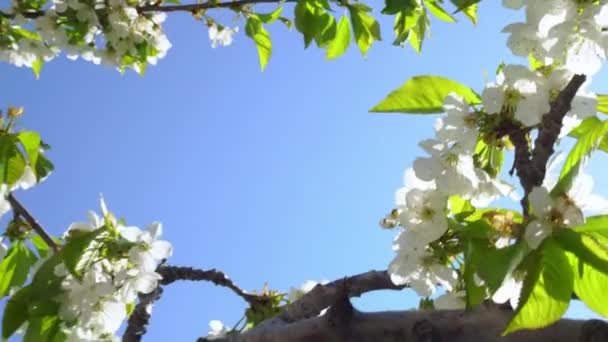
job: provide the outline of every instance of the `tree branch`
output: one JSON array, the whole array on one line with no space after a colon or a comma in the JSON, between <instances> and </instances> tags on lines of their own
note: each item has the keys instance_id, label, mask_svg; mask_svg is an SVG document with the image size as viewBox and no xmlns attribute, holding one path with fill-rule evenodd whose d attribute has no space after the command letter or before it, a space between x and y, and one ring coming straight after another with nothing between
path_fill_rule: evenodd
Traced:
<instances>
[{"instance_id":1,"label":"tree branch","mask_svg":"<svg viewBox=\"0 0 608 342\"><path fill-rule=\"evenodd\" d=\"M252 305L257 302L258 295L248 293L239 287L222 272L215 269L207 270L196 269L191 267L165 266L160 266L156 271L164 278L159 282L163 285L167 285L179 280L196 281L208 281L213 283L218 286L222 286L231 289L236 294L247 302Z\"/></svg>"},{"instance_id":2,"label":"tree branch","mask_svg":"<svg viewBox=\"0 0 608 342\"><path fill-rule=\"evenodd\" d=\"M296 2L299 0L238 0L236 1L231 1L221 2L209 1L201 3L178 5L166 5L164 6L160 4L147 5L136 7L137 11L141 13L156 12L194 12L202 10L218 8L236 8L247 5L252 5L266 3ZM25 18L34 19L44 15L46 11L28 11L19 13L25 17ZM11 13L0 11L0 17L9 18L14 18L16 13Z\"/></svg>"},{"instance_id":3,"label":"tree branch","mask_svg":"<svg viewBox=\"0 0 608 342\"><path fill-rule=\"evenodd\" d=\"M24 218L26 221L34 230L45 242L55 252L59 251L59 247L51 237L46 231L29 212L14 196L12 193L8 193L7 199L13 209L15 213Z\"/></svg>"},{"instance_id":4,"label":"tree branch","mask_svg":"<svg viewBox=\"0 0 608 342\"><path fill-rule=\"evenodd\" d=\"M549 112L543 115L540 125L538 135L535 141L533 150L530 152L527 137L529 130L521 127L511 122L505 122L497 131L499 136L507 135L515 146L514 168L517 172L517 175L524 190L524 196L521 201L524 216L528 215L528 196L534 187L542 185L546 172L547 163L554 151L554 146L557 140L562 127L562 122L564 117L570 110L572 101L579 89L586 80L586 75L575 75L551 104Z\"/></svg>"},{"instance_id":5,"label":"tree branch","mask_svg":"<svg viewBox=\"0 0 608 342\"><path fill-rule=\"evenodd\" d=\"M514 314L511 310L502 310L494 306L480 306L472 311L458 310L431 310L397 311L366 313L354 309L350 303L339 300L325 315L301 320L291 323L274 319L272 324L263 324L245 333L213 340L217 342L281 342L285 341L296 342L394 342L527 342L593 342L606 341L608 334L608 323L595 320L588 321L563 319L550 326L541 329L520 331L501 337L502 333ZM203 338L198 341L208 341Z\"/></svg>"},{"instance_id":6,"label":"tree branch","mask_svg":"<svg viewBox=\"0 0 608 342\"><path fill-rule=\"evenodd\" d=\"M123 335L122 342L139 342L147 331L147 327L151 316L151 305L161 297L163 289L159 286L149 294L139 294L139 301L129 318L127 327Z\"/></svg>"},{"instance_id":7,"label":"tree branch","mask_svg":"<svg viewBox=\"0 0 608 342\"><path fill-rule=\"evenodd\" d=\"M406 285L395 285L386 271L381 271L374 270L337 280L324 285L319 284L295 302L287 305L283 312L278 318L286 322L293 322L302 319L313 317L317 315L324 309L336 302L342 295L344 286L346 286L348 298L357 297L364 293L379 290L399 290L409 287Z\"/></svg>"}]
</instances>

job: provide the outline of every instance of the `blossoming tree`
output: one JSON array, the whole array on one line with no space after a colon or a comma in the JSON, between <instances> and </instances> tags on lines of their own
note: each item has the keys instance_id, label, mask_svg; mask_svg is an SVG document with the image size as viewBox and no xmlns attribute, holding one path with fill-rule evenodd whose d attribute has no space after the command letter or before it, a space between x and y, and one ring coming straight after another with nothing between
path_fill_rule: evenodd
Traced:
<instances>
[{"instance_id":1,"label":"blossoming tree","mask_svg":"<svg viewBox=\"0 0 608 342\"><path fill-rule=\"evenodd\" d=\"M598 113L608 113L608 97L586 90L608 56L608 0L503 0L505 8L525 11L525 21L505 26L511 52L526 59L523 65L498 65L495 79L478 92L445 77L424 75L411 78L374 107L371 112L442 114L431 129L435 135L419 144L427 155L418 158L405 173L405 187L397 190L395 208L380 221L383 228L396 230L393 246L396 255L385 271L371 271L329 282L309 282L286 293L268 289L252 293L244 291L220 271L173 266L168 261L173 251L169 242L161 240L162 224L153 222L144 230L117 219L101 199L100 214L89 212L87 222L72 223L61 237L51 237L14 195L15 190L31 188L49 176L54 166L44 154L49 147L37 132L14 129L23 109L9 107L0 121L0 214L13 214L0 243L0 297L8 299L2 318L2 340L20 333L24 341L116 341L123 322L127 322L122 341L140 341L145 333L153 302L161 297L163 287L180 280L208 281L231 290L249 304L242 322L231 328L212 320L208 336L199 340L252 341L608 341L608 324L598 320L581 321L561 319L571 300L579 300L601 316L608 315L608 201L592 193L593 180L584 170L589 157L598 150L608 152L608 123ZM12 0L10 7L0 12L0 60L33 70L38 77L43 65L61 54L111 66L123 72L129 68L141 73L164 57L171 45L162 27L167 12L188 12L208 26L212 47L228 46L240 28L224 26L213 18L216 11L232 11L244 24L245 33L255 42L262 70L271 57L272 43L265 25L279 21L303 34L305 48L314 43L325 50L328 60L341 56L353 40L363 55L381 38L379 25L367 4L350 0L213 0L181 5L178 0ZM478 0L452 0L452 10L441 0L386 0L382 14L394 16L395 45L408 44L420 53L432 17L451 23L460 14L476 23ZM353 308L349 298L380 289L412 290L421 298L419 311L363 313ZM554 145L569 137L576 142L564 159L554 153ZM519 210L495 206L500 198L517 201ZM277 4L275 11L260 14L254 6L259 3ZM511 168L502 167L506 153L514 156ZM332 9L342 7L349 13L337 19ZM509 184L503 176L515 174L519 184ZM440 287L445 293L431 300ZM284 9L293 10L293 16L284 15Z\"/></svg>"}]
</instances>

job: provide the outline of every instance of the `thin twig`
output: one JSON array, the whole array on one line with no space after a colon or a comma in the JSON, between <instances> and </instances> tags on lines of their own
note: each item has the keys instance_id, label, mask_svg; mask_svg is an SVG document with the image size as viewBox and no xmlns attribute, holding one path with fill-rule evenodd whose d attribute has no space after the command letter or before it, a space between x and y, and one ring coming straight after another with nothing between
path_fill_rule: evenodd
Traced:
<instances>
[{"instance_id":1,"label":"thin twig","mask_svg":"<svg viewBox=\"0 0 608 342\"><path fill-rule=\"evenodd\" d=\"M12 193L8 193L7 199L15 212L17 214L24 218L26 221L34 230L54 252L58 252L59 247L51 237L46 231L29 212L14 196Z\"/></svg>"}]
</instances>

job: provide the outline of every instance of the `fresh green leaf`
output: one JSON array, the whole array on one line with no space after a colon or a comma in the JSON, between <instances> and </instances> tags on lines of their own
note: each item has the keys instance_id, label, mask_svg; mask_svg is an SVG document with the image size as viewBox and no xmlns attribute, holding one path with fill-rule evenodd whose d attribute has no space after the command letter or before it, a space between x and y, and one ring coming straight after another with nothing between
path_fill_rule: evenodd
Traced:
<instances>
[{"instance_id":1,"label":"fresh green leaf","mask_svg":"<svg viewBox=\"0 0 608 342\"><path fill-rule=\"evenodd\" d=\"M573 228L573 230L579 233L597 233L602 235L606 238L608 238L608 215L600 215L596 216L585 217L585 223Z\"/></svg>"},{"instance_id":2,"label":"fresh green leaf","mask_svg":"<svg viewBox=\"0 0 608 342\"><path fill-rule=\"evenodd\" d=\"M554 235L556 240L563 249L574 254L578 258L595 269L607 275L608 275L608 255L603 247L590 235L581 233L568 229L562 229Z\"/></svg>"},{"instance_id":3,"label":"fresh green leaf","mask_svg":"<svg viewBox=\"0 0 608 342\"><path fill-rule=\"evenodd\" d=\"M591 127L584 136L580 138L570 152L560 173L560 179L564 177L569 173L582 161L584 157L589 155L599 144L604 137L608 132L608 121L601 121Z\"/></svg>"},{"instance_id":4,"label":"fresh green leaf","mask_svg":"<svg viewBox=\"0 0 608 342\"><path fill-rule=\"evenodd\" d=\"M385 6L380 13L390 15L396 14L399 12L406 12L412 10L420 4L416 0L385 0Z\"/></svg>"},{"instance_id":5,"label":"fresh green leaf","mask_svg":"<svg viewBox=\"0 0 608 342\"><path fill-rule=\"evenodd\" d=\"M19 180L23 174L25 167L25 159L16 144L17 142L13 135L0 136L0 183L5 183L11 186Z\"/></svg>"},{"instance_id":6,"label":"fresh green leaf","mask_svg":"<svg viewBox=\"0 0 608 342\"><path fill-rule=\"evenodd\" d=\"M282 22L290 31L293 25L292 21L290 19L283 17L279 17L278 20Z\"/></svg>"},{"instance_id":7,"label":"fresh green leaf","mask_svg":"<svg viewBox=\"0 0 608 342\"><path fill-rule=\"evenodd\" d=\"M247 20L245 28L247 36L253 39L256 45L258 53L260 66L262 71L264 70L271 56L272 48L272 44L269 33L263 26L261 21L253 17L251 17Z\"/></svg>"},{"instance_id":8,"label":"fresh green leaf","mask_svg":"<svg viewBox=\"0 0 608 342\"><path fill-rule=\"evenodd\" d=\"M465 0L451 0L451 1L458 9L458 11L462 11L469 19L473 24L477 24L477 12L478 6L477 2L471 3L471 1Z\"/></svg>"},{"instance_id":9,"label":"fresh green leaf","mask_svg":"<svg viewBox=\"0 0 608 342\"><path fill-rule=\"evenodd\" d=\"M44 61L42 58L37 58L32 64L32 66L31 68L37 80L38 78L39 80Z\"/></svg>"},{"instance_id":10,"label":"fresh green leaf","mask_svg":"<svg viewBox=\"0 0 608 342\"><path fill-rule=\"evenodd\" d=\"M445 11L441 5L435 0L426 0L424 1L429 10L434 16L443 21L452 23L457 21L449 14L449 13Z\"/></svg>"},{"instance_id":11,"label":"fresh green leaf","mask_svg":"<svg viewBox=\"0 0 608 342\"><path fill-rule=\"evenodd\" d=\"M263 14L257 13L253 15L256 17L263 23L269 24L280 18L283 8L284 7L280 6L272 12L271 13Z\"/></svg>"},{"instance_id":12,"label":"fresh green leaf","mask_svg":"<svg viewBox=\"0 0 608 342\"><path fill-rule=\"evenodd\" d=\"M479 286L475 280L475 275L477 271L477 268L480 262L488 248L488 246L477 240L465 239L465 246L464 255L465 261L464 266L463 277L465 281L466 304L469 309L483 302L486 296L486 292L484 286Z\"/></svg>"},{"instance_id":13,"label":"fresh green leaf","mask_svg":"<svg viewBox=\"0 0 608 342\"><path fill-rule=\"evenodd\" d=\"M300 0L295 7L295 25L297 30L303 34L305 47L308 47L312 41L314 39L319 47L324 47L332 40L335 35L335 18L327 13L329 6L326 0Z\"/></svg>"},{"instance_id":14,"label":"fresh green leaf","mask_svg":"<svg viewBox=\"0 0 608 342\"><path fill-rule=\"evenodd\" d=\"M33 301L42 301L50 298L54 298L62 292L61 283L62 279L55 274L56 267L62 263L62 258L61 253L55 253L45 260L34 275L30 285L32 292L31 296Z\"/></svg>"},{"instance_id":15,"label":"fresh green leaf","mask_svg":"<svg viewBox=\"0 0 608 342\"><path fill-rule=\"evenodd\" d=\"M46 243L39 235L36 235L31 238L32 245L33 244L37 251L40 258L45 258L48 253L49 247Z\"/></svg>"},{"instance_id":16,"label":"fresh green leaf","mask_svg":"<svg viewBox=\"0 0 608 342\"><path fill-rule=\"evenodd\" d=\"M38 156L37 161L35 168L36 178L37 176L37 181L39 181L43 179L49 175L54 169L54 165L48 160L44 154L40 153Z\"/></svg>"},{"instance_id":17,"label":"fresh green leaf","mask_svg":"<svg viewBox=\"0 0 608 342\"><path fill-rule=\"evenodd\" d=\"M422 45L427 32L427 29L430 24L426 11L422 6L420 14L417 16L417 20L415 24L411 29L409 34L408 41L417 53L420 53L422 50Z\"/></svg>"},{"instance_id":18,"label":"fresh green leaf","mask_svg":"<svg viewBox=\"0 0 608 342\"><path fill-rule=\"evenodd\" d=\"M451 93L455 93L463 97L465 101L471 105L479 104L481 101L480 97L470 88L455 81L439 76L422 75L414 77L405 82L401 87L393 91L381 102L370 110L370 112L387 112L416 113L427 114L444 112L443 107L444 99Z\"/></svg>"},{"instance_id":19,"label":"fresh green leaf","mask_svg":"<svg viewBox=\"0 0 608 342\"><path fill-rule=\"evenodd\" d=\"M36 262L37 258L29 249L23 241L13 242L4 259L0 264L0 298L6 296L12 288L21 287L27 279L31 266Z\"/></svg>"},{"instance_id":20,"label":"fresh green leaf","mask_svg":"<svg viewBox=\"0 0 608 342\"><path fill-rule=\"evenodd\" d=\"M335 37L329 44L327 48L326 55L327 59L333 59L339 57L345 53L349 46L351 37L349 19L345 16L343 16L338 23Z\"/></svg>"},{"instance_id":21,"label":"fresh green leaf","mask_svg":"<svg viewBox=\"0 0 608 342\"><path fill-rule=\"evenodd\" d=\"M538 70L543 67L544 67L544 63L539 60L536 58L531 54L529 54L528 57L530 68L534 71Z\"/></svg>"},{"instance_id":22,"label":"fresh green leaf","mask_svg":"<svg viewBox=\"0 0 608 342\"><path fill-rule=\"evenodd\" d=\"M40 135L36 132L32 131L23 131L17 134L17 138L23 147L25 151L28 158L29 164L35 168L35 166L37 163L39 153L41 145L41 139Z\"/></svg>"},{"instance_id":23,"label":"fresh green leaf","mask_svg":"<svg viewBox=\"0 0 608 342\"><path fill-rule=\"evenodd\" d=\"M30 299L31 289L28 285L17 291L8 301L4 310L2 322L2 337L4 342L18 330L28 319L28 308Z\"/></svg>"},{"instance_id":24,"label":"fresh green leaf","mask_svg":"<svg viewBox=\"0 0 608 342\"><path fill-rule=\"evenodd\" d=\"M48 342L57 342L62 341L66 338L61 330L61 321L57 315L51 315L32 317L29 321L23 340L23 342L39 342L43 341Z\"/></svg>"},{"instance_id":25,"label":"fresh green leaf","mask_svg":"<svg viewBox=\"0 0 608 342\"><path fill-rule=\"evenodd\" d=\"M597 102L598 100L597 107L597 111L606 114L608 114L608 95L602 94L597 94Z\"/></svg>"},{"instance_id":26,"label":"fresh green leaf","mask_svg":"<svg viewBox=\"0 0 608 342\"><path fill-rule=\"evenodd\" d=\"M351 22L355 40L356 43L363 56L366 56L369 49L375 40L380 41L381 40L380 27L377 21L372 16L368 14L370 10L368 7L361 4L349 4L348 9L350 14Z\"/></svg>"},{"instance_id":27,"label":"fresh green leaf","mask_svg":"<svg viewBox=\"0 0 608 342\"><path fill-rule=\"evenodd\" d=\"M569 133L569 136L578 139L588 134L590 130L597 125L600 125L602 121L597 118L595 116L584 119L581 124L574 129ZM605 152L608 152L608 140L605 136L599 144L599 149Z\"/></svg>"},{"instance_id":28,"label":"fresh green leaf","mask_svg":"<svg viewBox=\"0 0 608 342\"><path fill-rule=\"evenodd\" d=\"M424 15L424 7L421 5L417 5L410 10L399 11L395 16L394 26L395 38L392 45L402 46L409 40L411 31L415 25L417 25L420 16Z\"/></svg>"},{"instance_id":29,"label":"fresh green leaf","mask_svg":"<svg viewBox=\"0 0 608 342\"><path fill-rule=\"evenodd\" d=\"M574 277L574 291L578 298L583 302L591 309L595 312L605 317L608 317L608 291L605 290L608 288L608 275L598 271L580 259L575 255L571 253L567 253L572 266Z\"/></svg>"},{"instance_id":30,"label":"fresh green leaf","mask_svg":"<svg viewBox=\"0 0 608 342\"><path fill-rule=\"evenodd\" d=\"M105 227L102 227L91 231L80 232L71 236L63 248L61 254L63 261L67 268L76 278L81 279L83 275L83 271L89 268L91 265L99 255L101 246L103 245L103 239L107 234Z\"/></svg>"},{"instance_id":31,"label":"fresh green leaf","mask_svg":"<svg viewBox=\"0 0 608 342\"><path fill-rule=\"evenodd\" d=\"M479 250L476 252L484 257L479 259L476 269L479 275L485 282L490 292L493 293L501 286L507 274L513 270L519 263L521 253L523 244L512 245L501 249L497 249L493 246L489 246L479 243L474 246Z\"/></svg>"},{"instance_id":32,"label":"fresh green leaf","mask_svg":"<svg viewBox=\"0 0 608 342\"><path fill-rule=\"evenodd\" d=\"M449 206L451 212L457 220L463 220L474 212L475 212L475 207L471 204L470 200L466 200L457 195L453 195L449 197Z\"/></svg>"},{"instance_id":33,"label":"fresh green leaf","mask_svg":"<svg viewBox=\"0 0 608 342\"><path fill-rule=\"evenodd\" d=\"M503 335L523 329L537 329L545 327L559 320L567 310L573 290L574 282L574 275L570 267L570 262L564 250L552 239L547 239L542 245L538 262L533 262L528 265L526 278L525 278L519 305L513 318L507 327ZM538 255L533 253L532 257Z\"/></svg>"}]
</instances>

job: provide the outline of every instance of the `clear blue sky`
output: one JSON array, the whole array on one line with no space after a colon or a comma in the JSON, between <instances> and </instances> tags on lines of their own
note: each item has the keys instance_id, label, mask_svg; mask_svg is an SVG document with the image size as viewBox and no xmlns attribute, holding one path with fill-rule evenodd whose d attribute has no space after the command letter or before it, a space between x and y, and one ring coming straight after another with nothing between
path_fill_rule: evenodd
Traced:
<instances>
[{"instance_id":1,"label":"clear blue sky","mask_svg":"<svg viewBox=\"0 0 608 342\"><path fill-rule=\"evenodd\" d=\"M432 38L426 41L422 55L392 45L391 19L382 19L384 41L372 47L366 60L353 45L342 59L327 62L321 49L304 50L301 36L278 23L270 26L275 50L266 72L260 73L254 44L240 31L232 47L211 49L205 26L184 14L171 15L165 27L173 46L167 57L142 78L130 71L123 76L111 69L61 58L46 65L38 82L29 70L0 65L3 84L2 105L22 105L27 108L22 127L38 130L53 147L49 155L56 165L55 174L35 189L17 195L52 233L60 234L71 222L84 219L86 210L98 208L98 194L102 191L111 210L140 227L157 219L164 224L164 237L173 243L175 251L171 264L221 269L247 290L260 289L267 281L270 287L284 291L309 279L330 279L386 267L392 256L391 242L395 232L379 230L378 221L393 205L394 191L402 185L402 173L420 153L416 142L431 135L434 117L370 114L366 111L409 77L419 74L438 74L458 80L479 90L501 60L512 60L504 44L506 37L498 32L517 15L499 8L499 1L482 1L479 22L477 28L462 17L457 25L449 25L433 20ZM233 325L243 314L244 303L230 292L207 283L182 283L169 286L155 307L147 341L187 341L206 334L208 321L216 318ZM372 294L354 302L364 310L408 308L418 304L414 294L408 292ZM589 312L575 308L570 314L589 318ZM230 25L230 14L218 16Z\"/></svg>"}]
</instances>

